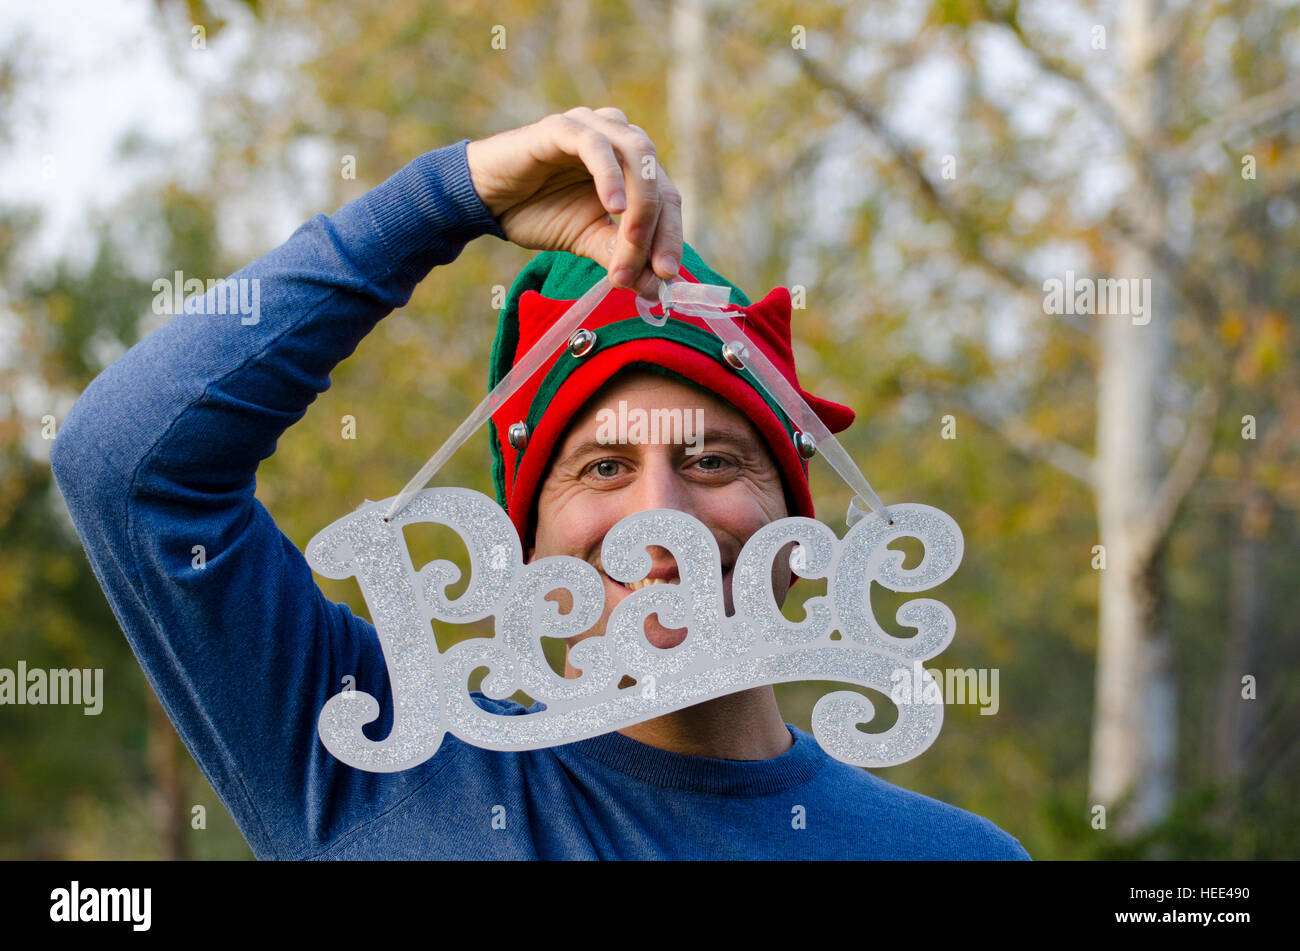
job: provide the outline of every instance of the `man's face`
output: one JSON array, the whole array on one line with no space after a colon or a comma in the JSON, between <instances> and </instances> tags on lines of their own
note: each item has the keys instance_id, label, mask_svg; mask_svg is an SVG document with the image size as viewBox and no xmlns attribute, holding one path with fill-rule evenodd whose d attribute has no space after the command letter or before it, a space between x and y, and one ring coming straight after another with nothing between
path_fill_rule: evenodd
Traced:
<instances>
[{"instance_id":1,"label":"man's face","mask_svg":"<svg viewBox=\"0 0 1300 951\"><path fill-rule=\"evenodd\" d=\"M781 478L768 448L756 428L733 407L712 394L644 370L632 370L610 382L585 405L554 454L537 499L535 543L527 551L528 560L553 555L571 555L593 564L603 577L606 601L602 616L590 633L570 639L570 647L584 637L603 633L611 612L633 589L609 577L602 568L601 549L606 533L624 517L644 510L671 509L690 514L701 521L713 535L721 555L725 609L732 614L731 572L747 539L762 526L788 515ZM661 427L659 444L610 441L610 415L620 413L619 402L626 401L626 419L635 421L637 412L680 410L683 419L702 420L703 438L673 443L667 426ZM686 638L686 629L666 630L653 615L646 623L647 639L656 648L674 648ZM678 567L668 549L652 545L650 578L678 579ZM774 591L778 604L783 603L791 580L787 570L773 570ZM563 612L572 604L567 591L557 597Z\"/></svg>"}]
</instances>

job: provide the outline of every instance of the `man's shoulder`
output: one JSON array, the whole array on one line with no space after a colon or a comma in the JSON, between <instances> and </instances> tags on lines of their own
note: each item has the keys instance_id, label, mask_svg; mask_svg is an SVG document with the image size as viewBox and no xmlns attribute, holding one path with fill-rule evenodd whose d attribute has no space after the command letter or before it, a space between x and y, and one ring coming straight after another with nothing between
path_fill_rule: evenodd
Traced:
<instances>
[{"instance_id":1,"label":"man's shoulder","mask_svg":"<svg viewBox=\"0 0 1300 951\"><path fill-rule=\"evenodd\" d=\"M915 859L1026 860L1031 858L1019 841L987 818L917 792L893 784L863 769L828 757L828 761L818 778L818 784L828 790L859 828L859 834L872 840L872 851L884 851Z\"/></svg>"}]
</instances>

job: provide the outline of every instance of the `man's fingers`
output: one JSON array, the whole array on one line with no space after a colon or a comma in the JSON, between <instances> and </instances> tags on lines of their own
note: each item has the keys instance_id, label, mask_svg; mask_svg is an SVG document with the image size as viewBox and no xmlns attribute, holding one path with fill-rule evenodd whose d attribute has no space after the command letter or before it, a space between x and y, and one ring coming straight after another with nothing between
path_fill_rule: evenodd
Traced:
<instances>
[{"instance_id":1,"label":"man's fingers","mask_svg":"<svg viewBox=\"0 0 1300 951\"><path fill-rule=\"evenodd\" d=\"M647 296L656 295L659 281L677 273L682 251L681 195L659 164L655 146L643 129L628 122L625 114L613 106L595 110L579 107L546 118L550 148L539 159L563 163L565 156L579 158L588 169L603 207L609 212L621 215L613 248L607 251L607 269L615 287L632 288ZM609 224L602 223L602 233Z\"/></svg>"},{"instance_id":2,"label":"man's fingers","mask_svg":"<svg viewBox=\"0 0 1300 951\"><path fill-rule=\"evenodd\" d=\"M683 234L680 192L661 168L659 174L660 213L646 265L633 285L639 295L653 302L657 302L660 285L679 271L683 250Z\"/></svg>"},{"instance_id":3,"label":"man's fingers","mask_svg":"<svg viewBox=\"0 0 1300 951\"><path fill-rule=\"evenodd\" d=\"M548 132L539 159L558 165L567 158L577 158L586 166L603 206L611 213L621 214L627 207L623 167L609 137L576 117L556 114L541 120Z\"/></svg>"},{"instance_id":4,"label":"man's fingers","mask_svg":"<svg viewBox=\"0 0 1300 951\"><path fill-rule=\"evenodd\" d=\"M663 177L654 144L642 129L629 126L624 115L612 106L598 111L579 107L564 114L569 118L588 125L606 135L621 159L627 198L627 208L620 222L619 239L610 268L611 282L618 287L636 287L643 270L648 268L661 210L660 183Z\"/></svg>"},{"instance_id":5,"label":"man's fingers","mask_svg":"<svg viewBox=\"0 0 1300 951\"><path fill-rule=\"evenodd\" d=\"M680 192L668 177L666 172L660 169L659 188L661 203L660 213L650 252L650 260L654 273L665 280L677 273L682 258L684 235Z\"/></svg>"},{"instance_id":6,"label":"man's fingers","mask_svg":"<svg viewBox=\"0 0 1300 951\"><path fill-rule=\"evenodd\" d=\"M593 252L587 255L612 272L613 257L618 243L618 226L608 221L595 226L591 242ZM626 286L653 303L658 301L658 295L661 279L648 268L626 282Z\"/></svg>"},{"instance_id":7,"label":"man's fingers","mask_svg":"<svg viewBox=\"0 0 1300 951\"><path fill-rule=\"evenodd\" d=\"M639 130L639 127L629 126L627 116L619 108L612 107L604 107L594 110L594 114L616 121L625 126Z\"/></svg>"},{"instance_id":8,"label":"man's fingers","mask_svg":"<svg viewBox=\"0 0 1300 951\"><path fill-rule=\"evenodd\" d=\"M615 274L624 269L636 277L647 267L663 205L659 184L661 172L653 145L647 137L631 132L635 137L633 144L622 148L629 207L620 220L620 241L615 256ZM623 286L632 286L632 280Z\"/></svg>"}]
</instances>

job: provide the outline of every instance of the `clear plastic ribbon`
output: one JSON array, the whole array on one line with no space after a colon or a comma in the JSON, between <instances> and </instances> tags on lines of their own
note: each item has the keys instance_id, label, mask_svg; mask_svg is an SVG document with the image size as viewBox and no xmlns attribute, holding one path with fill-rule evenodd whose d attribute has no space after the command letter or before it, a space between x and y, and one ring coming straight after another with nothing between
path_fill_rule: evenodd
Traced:
<instances>
[{"instance_id":1,"label":"clear plastic ribbon","mask_svg":"<svg viewBox=\"0 0 1300 951\"><path fill-rule=\"evenodd\" d=\"M890 526L894 520L856 464L818 416L735 321L728 287L688 282L676 277L660 283L659 294L663 314L658 317L651 314L651 304L638 296L636 300L637 313L652 326L664 326L671 312L699 317L754 377L796 427L814 440L817 453L822 455L854 493L845 520L850 527L867 514L861 504L882 515ZM386 522L402 511L411 500L496 411L510 399L560 346L561 348L614 287L603 277L565 312L491 391L394 499L384 518Z\"/></svg>"}]
</instances>

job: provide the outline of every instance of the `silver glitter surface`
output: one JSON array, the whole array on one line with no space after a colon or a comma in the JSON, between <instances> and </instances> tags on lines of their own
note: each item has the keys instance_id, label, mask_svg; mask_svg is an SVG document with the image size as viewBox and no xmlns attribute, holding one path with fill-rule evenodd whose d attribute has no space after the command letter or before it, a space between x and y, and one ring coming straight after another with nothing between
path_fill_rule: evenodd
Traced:
<instances>
[{"instance_id":1,"label":"silver glitter surface","mask_svg":"<svg viewBox=\"0 0 1300 951\"><path fill-rule=\"evenodd\" d=\"M675 559L679 574L678 584L654 585L629 594L612 612L605 635L619 664L627 670L663 677L679 674L698 662L709 662L723 652L721 621L723 610L720 555L714 537L700 521L685 513L667 510L652 510L625 517L607 533L602 550L602 563L610 577L625 583L643 580L653 568L646 548L658 545L668 550ZM688 627L686 639L675 648L664 650L652 646L645 638L645 619L657 613L661 624L668 629Z\"/></svg>"},{"instance_id":2,"label":"silver glitter surface","mask_svg":"<svg viewBox=\"0 0 1300 951\"><path fill-rule=\"evenodd\" d=\"M367 740L360 729L380 713L376 699L359 691L338 694L325 704L318 723L322 742L339 760L361 769L385 772L411 768L435 753L446 730L480 747L505 750L539 749L605 733L710 699L764 684L814 679L852 683L891 696L900 670L913 672L921 686L934 681L918 664L949 644L956 626L951 612L939 601L915 598L898 609L898 623L919 629L911 639L885 635L871 614L868 590L873 579L898 592L923 590L951 577L962 557L962 535L953 521L937 509L913 504L890 506L895 526L874 515L857 522L841 541L823 524L806 518L785 518L754 533L737 559L733 579L734 617L725 616L719 550L705 525L685 513L663 510L638 513L621 521L605 538L601 559L610 576L625 583L642 579L652 567L647 547L662 546L676 559L680 581L632 592L612 611L604 637L589 637L573 648L569 659L583 674L572 680L555 675L541 651L541 637L574 637L596 624L604 609L604 584L594 567L576 558L555 555L523 566L517 537L505 511L485 495L460 488L423 490L390 525L381 519L388 502L369 503L321 532L307 547L308 563L333 579L356 576L372 613L390 673L395 706L393 731L382 741ZM883 734L863 734L855 725L872 721L875 708L864 695L841 691L823 697L813 710L813 733L830 756L861 766L894 765L916 756L932 743L942 724L943 703L925 703L917 689L915 702L899 702L899 721ZM467 542L473 571L465 594L452 602L444 594L460 573L450 562L436 561L416 574L402 536L401 526L422 520L449 525ZM789 622L778 611L771 584L773 560L793 541L802 549L793 569L804 578L828 578L828 595L807 600L805 621ZM469 696L469 675L482 666L489 670L481 688L488 697L503 698L521 689L545 704L547 710L523 716L497 716L478 706ZM495 635L468 639L439 654L429 620L464 621L495 617ZM667 628L687 627L684 643L672 649L656 649L645 639L644 622L654 613ZM914 536L925 545L925 556L916 569L902 570L903 554L884 547L895 537ZM559 587L570 591L574 605L567 615L544 596ZM619 689L624 672L638 683ZM843 632L843 640L829 640L833 628Z\"/></svg>"},{"instance_id":3,"label":"silver glitter surface","mask_svg":"<svg viewBox=\"0 0 1300 951\"><path fill-rule=\"evenodd\" d=\"M615 674L614 663L608 655L608 645L603 637L587 638L571 651L570 660L583 671L577 679L567 679L553 672L542 650L542 637L568 638L587 631L599 620L604 604L604 587L598 571L587 562L568 556L552 556L537 560L526 567L514 590L498 615L497 640L520 661L520 688L533 697L562 700L591 696L607 686ZM560 615L558 603L545 600L546 594L560 588L567 589L573 598L573 605L568 614Z\"/></svg>"},{"instance_id":4,"label":"silver glitter surface","mask_svg":"<svg viewBox=\"0 0 1300 951\"><path fill-rule=\"evenodd\" d=\"M424 522L439 523L453 528L466 544L471 562L471 583L460 598L450 602L445 596L446 588L459 579L460 571L453 563L441 560L430 563L421 570L423 595L429 607L428 612L431 619L457 623L467 623L487 618L509 591L522 567L522 548L514 527L496 502L479 493L461 488L443 488L419 493L392 521L395 526Z\"/></svg>"},{"instance_id":5,"label":"silver glitter surface","mask_svg":"<svg viewBox=\"0 0 1300 951\"><path fill-rule=\"evenodd\" d=\"M923 590L950 578L960 562L963 552L962 535L953 520L936 508L910 503L889 507L895 523L891 526L878 513L858 521L844 537L829 586L843 637L907 660L923 660L933 657L947 647L956 631L951 612L938 602L924 600L908 602L895 615L902 626L918 626L918 634L907 639L888 635L876 621L870 602L870 587L873 580L892 590L903 592ZM925 547L921 563L914 569L902 570L905 553L887 548L889 541L906 536L918 538Z\"/></svg>"},{"instance_id":6,"label":"silver glitter surface","mask_svg":"<svg viewBox=\"0 0 1300 951\"><path fill-rule=\"evenodd\" d=\"M380 742L365 738L361 727L378 716L378 702L360 690L331 697L322 710L317 727L323 744L338 759L356 768L379 772L393 772L419 765L435 753L442 741L441 694L436 664L432 663L437 645L416 588L415 575L398 522L384 523L382 503L370 503L326 529L309 543L306 554L312 568L334 577L356 576L374 622L389 672L394 704L394 724L389 736Z\"/></svg>"},{"instance_id":7,"label":"silver glitter surface","mask_svg":"<svg viewBox=\"0 0 1300 951\"><path fill-rule=\"evenodd\" d=\"M736 562L732 581L733 605L735 610L730 641L736 653L743 653L762 641L788 645L809 643L826 637L834 624L831 602L826 596L809 597L804 605L806 620L792 623L783 616L772 589L773 561L782 548L792 541L799 541L798 557L778 567L783 572L790 566L799 577L810 579L825 577L829 571L838 541L831 529L816 520L802 517L791 517L779 520L764 527L750 537Z\"/></svg>"}]
</instances>

